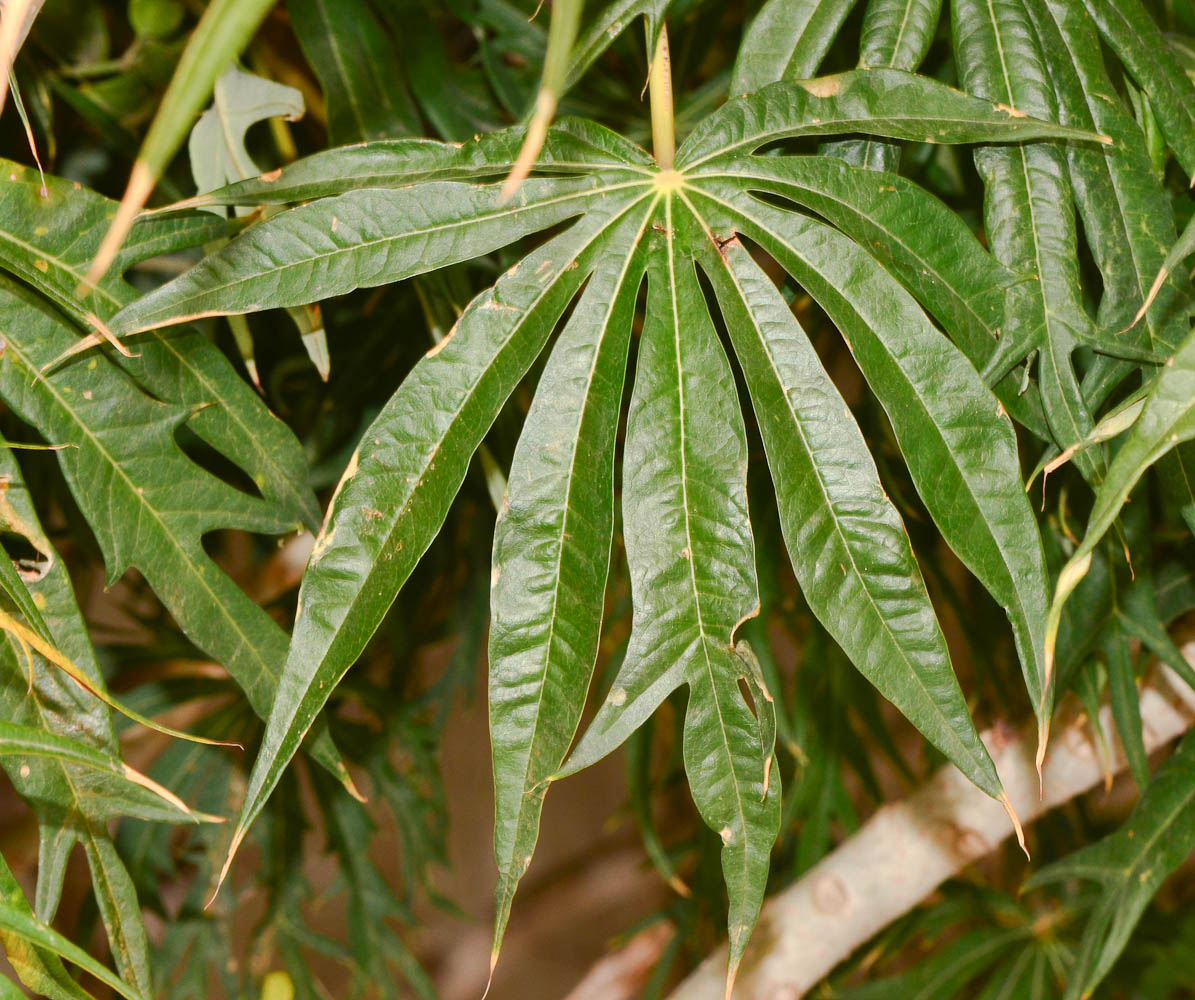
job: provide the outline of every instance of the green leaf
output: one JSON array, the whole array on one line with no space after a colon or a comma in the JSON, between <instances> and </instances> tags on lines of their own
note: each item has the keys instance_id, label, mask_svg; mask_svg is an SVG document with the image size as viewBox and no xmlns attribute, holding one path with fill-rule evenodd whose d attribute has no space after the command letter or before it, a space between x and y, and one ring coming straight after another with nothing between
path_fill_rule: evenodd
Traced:
<instances>
[{"instance_id":1,"label":"green leaf","mask_svg":"<svg viewBox=\"0 0 1195 1000\"><path fill-rule=\"evenodd\" d=\"M1093 880L1100 884L1099 900L1087 921L1076 960L1067 981L1066 1000L1089 996L1116 962L1147 905L1163 882L1195 849L1195 734L1189 733L1154 777L1128 821L1117 832L1042 869L1026 881L1025 890L1075 879Z\"/></svg>"},{"instance_id":2,"label":"green leaf","mask_svg":"<svg viewBox=\"0 0 1195 1000\"><path fill-rule=\"evenodd\" d=\"M495 526L491 594L489 710L495 786L495 851L499 872L493 953L500 947L514 892L534 850L547 781L561 766L580 721L598 647L613 527L614 451L632 321L644 265L635 239L624 249L612 251L594 271L543 372L511 466L506 494Z\"/></svg>"},{"instance_id":3,"label":"green leaf","mask_svg":"<svg viewBox=\"0 0 1195 1000\"><path fill-rule=\"evenodd\" d=\"M758 202L748 218L768 236L765 244L821 304L842 331L858 365L888 415L917 490L946 542L1004 609L1011 622L1029 696L1042 728L1048 724L1052 700L1048 687L1043 650L1048 600L1047 574L1037 524L1021 483L1015 432L1005 413L966 359L934 330L919 309L875 265L867 275L864 252L820 227L774 210L760 214Z\"/></svg>"},{"instance_id":4,"label":"green leaf","mask_svg":"<svg viewBox=\"0 0 1195 1000\"><path fill-rule=\"evenodd\" d=\"M1100 32L1146 94L1159 126L1176 158L1190 178L1195 178L1195 83L1183 72L1158 26L1139 0L1081 0Z\"/></svg>"},{"instance_id":5,"label":"green leaf","mask_svg":"<svg viewBox=\"0 0 1195 1000\"><path fill-rule=\"evenodd\" d=\"M122 276L126 270L151 257L218 239L227 234L227 223L207 213L151 218L135 226L112 271L93 291L84 307L73 292L96 248L105 219L114 209L113 202L63 179L46 177L49 199L39 196L40 180L36 172L6 161L0 161L10 180L0 190L0 264L41 293L84 329L94 326L86 317L90 310L104 323L138 294ZM138 339L136 359L112 356L111 361L158 399L193 411L187 426L211 446L240 466L281 518L313 528L319 524L319 506L307 482L308 464L298 440L236 373L222 353L199 334L165 336L150 331Z\"/></svg>"},{"instance_id":6,"label":"green leaf","mask_svg":"<svg viewBox=\"0 0 1195 1000\"><path fill-rule=\"evenodd\" d=\"M732 96L746 95L775 82L800 80L813 77L856 0L768 0L750 24L739 47L731 77L730 92Z\"/></svg>"},{"instance_id":7,"label":"green leaf","mask_svg":"<svg viewBox=\"0 0 1195 1000\"><path fill-rule=\"evenodd\" d=\"M571 179L529 179L510 203L503 200L498 186L475 186L452 182L435 182L395 190L361 189L292 209L256 226L179 277L126 307L111 321L118 335L186 321L200 316L245 313L274 307L302 305L363 287L373 287L481 255L580 214L603 199L612 201L644 182L600 175Z\"/></svg>"},{"instance_id":8,"label":"green leaf","mask_svg":"<svg viewBox=\"0 0 1195 1000\"><path fill-rule=\"evenodd\" d=\"M377 13L366 0L287 0L287 9L302 50L315 71L326 98L329 143L333 145L411 134L420 131L419 117L402 72L395 47Z\"/></svg>"},{"instance_id":9,"label":"green leaf","mask_svg":"<svg viewBox=\"0 0 1195 1000\"><path fill-rule=\"evenodd\" d=\"M875 68L884 67L914 71L925 57L933 40L940 14L942 0L870 0L864 18L860 51L860 68Z\"/></svg>"},{"instance_id":10,"label":"green leaf","mask_svg":"<svg viewBox=\"0 0 1195 1000\"><path fill-rule=\"evenodd\" d=\"M1047 665L1052 660L1063 606L1090 568L1095 548L1119 513L1130 493L1146 470L1180 442L1195 437L1195 333L1193 331L1157 377L1145 405L1127 440L1117 453L1096 495L1083 539L1060 572L1051 608L1046 643Z\"/></svg>"},{"instance_id":11,"label":"green leaf","mask_svg":"<svg viewBox=\"0 0 1195 1000\"><path fill-rule=\"evenodd\" d=\"M1071 193L1061 152L1050 144L981 148L974 153L976 166L985 185L984 218L990 247L1002 264L1029 279L1011 291L1005 312L1008 319L999 350L985 371L995 380L1031 351L1037 351L1039 388L1046 421L1055 444L1061 449L1081 442L1093 429L1093 420L1080 390L1071 355L1080 344L1095 340L1094 328L1084 306L1079 285L1077 239ZM1032 27L1019 0L953 0L955 49L963 85L972 92L1046 118L1056 116L1056 102ZM1097 478L1103 462L1096 451L1079 452L1076 463L1086 478Z\"/></svg>"},{"instance_id":12,"label":"green leaf","mask_svg":"<svg viewBox=\"0 0 1195 1000\"><path fill-rule=\"evenodd\" d=\"M602 54L637 18L642 17L645 23L647 51L653 53L663 20L663 15L674 0L612 0L605 4L599 14L583 27L573 47L569 67L564 86L565 91L571 89Z\"/></svg>"},{"instance_id":13,"label":"green leaf","mask_svg":"<svg viewBox=\"0 0 1195 1000\"><path fill-rule=\"evenodd\" d=\"M975 783L996 798L1002 793L999 777L973 725L950 665L948 652L902 522L884 492L862 435L781 295L740 246L733 242L722 247L721 268L706 264L746 378L775 484L781 524L793 567L810 608L859 669L934 744ZM829 241L832 234L803 217L736 200L731 209L734 226L766 248L842 324L853 300L830 301L837 275L824 272L850 243ZM857 319L847 327L854 336L863 326ZM694 193L699 212L705 200ZM857 260L843 265L858 268Z\"/></svg>"},{"instance_id":14,"label":"green leaf","mask_svg":"<svg viewBox=\"0 0 1195 1000\"><path fill-rule=\"evenodd\" d=\"M746 438L729 364L718 342L686 243L703 237L690 218L677 218L672 195L664 199L663 237L653 240L648 273L648 303L628 421L623 484L623 529L634 604L632 632L626 657L603 704L560 774L570 774L614 751L678 686L688 685L683 754L692 794L703 819L722 839L722 868L729 895L730 954L727 984L732 983L764 896L771 847L779 829L779 780L766 783L761 728L737 685L750 668L733 652L734 633L740 623L759 612L753 541L746 500Z\"/></svg>"},{"instance_id":15,"label":"green leaf","mask_svg":"<svg viewBox=\"0 0 1195 1000\"><path fill-rule=\"evenodd\" d=\"M869 0L863 22L859 64L861 69L888 68L915 71L925 57L933 40L941 9L941 0ZM826 152L838 156L855 165L896 172L900 162L900 146L896 143L873 139L860 140L843 140L827 145Z\"/></svg>"},{"instance_id":16,"label":"green leaf","mask_svg":"<svg viewBox=\"0 0 1195 1000\"><path fill-rule=\"evenodd\" d=\"M1188 222L1179 238L1169 250L1156 275L1143 304L1133 322L1138 322L1148 309L1152 308L1153 304L1159 293L1185 260L1195 253L1195 215Z\"/></svg>"},{"instance_id":17,"label":"green leaf","mask_svg":"<svg viewBox=\"0 0 1195 1000\"><path fill-rule=\"evenodd\" d=\"M286 650L286 636L271 618L215 565L201 546L206 532L227 527L272 534L291 530L295 523L262 499L248 495L207 473L183 454L173 435L191 416L191 409L147 396L104 355L75 362L47 377L40 370L74 342L74 333L64 320L29 294L4 281L0 285L0 323L6 331L6 349L0 360L0 394L12 409L54 441L75 445L56 453L67 483L103 550L110 580L117 580L130 565L139 569L190 639L224 665L244 691L257 714L267 716ZM348 778L325 733L313 751L321 762L344 778Z\"/></svg>"},{"instance_id":18,"label":"green leaf","mask_svg":"<svg viewBox=\"0 0 1195 1000\"><path fill-rule=\"evenodd\" d=\"M993 142L1006 143L1045 138L1067 138L1086 141L1104 141L1097 135L1030 117L1017 107L981 100L922 76L893 69L856 70L797 83L778 82L745 97L732 99L694 128L677 153L676 167L687 171L715 159L724 160L752 152L765 144L801 136L831 135L855 132L891 138L947 143Z\"/></svg>"},{"instance_id":19,"label":"green leaf","mask_svg":"<svg viewBox=\"0 0 1195 1000\"><path fill-rule=\"evenodd\" d=\"M234 849L263 805L325 700L367 643L401 587L442 524L472 456L505 401L541 351L559 317L616 234L625 242L642 229L642 214L632 210L651 190L646 188L619 201L611 199L508 271L493 287L472 300L452 332L417 365L362 437L336 492L309 563L300 592L300 608L283 674L285 682L275 702L234 835Z\"/></svg>"},{"instance_id":20,"label":"green leaf","mask_svg":"<svg viewBox=\"0 0 1195 1000\"><path fill-rule=\"evenodd\" d=\"M88 773L58 757L36 756L22 762L12 759L4 766L17 792L32 803L38 820L40 838L36 906L39 920L50 922L59 904L68 859L76 843L82 843L87 853L95 893L112 951L124 977L146 993L150 986L147 937L130 876L111 845L105 825L105 803L88 792ZM32 654L6 632L0 643L0 707L8 723L38 731L48 740L65 738L107 760L112 768L123 770L107 707L94 695L39 656ZM29 597L17 606L32 607L30 626L57 646L93 687L103 689L103 680L65 568L46 539L15 461L7 448L0 455L0 469L7 482L4 504L7 529L26 536L49 559L39 579L9 581ZM59 978L41 964L33 963L55 983Z\"/></svg>"},{"instance_id":21,"label":"green leaf","mask_svg":"<svg viewBox=\"0 0 1195 1000\"><path fill-rule=\"evenodd\" d=\"M1150 286L1175 240L1173 211L1158 179L1152 172L1144 136L1116 94L1103 63L1099 38L1079 5L1062 0L1031 0L1028 6L1051 67L1051 80L1058 98L1060 118L1065 123L1113 136L1114 144L1104 149L1068 144L1066 151L1075 196L1090 246L1100 269L1104 290L1098 317L1101 327L1118 333L1128 326L1150 292ZM1175 350L1185 333L1175 306L1176 289L1172 286L1147 325L1150 341L1158 349Z\"/></svg>"},{"instance_id":22,"label":"green leaf","mask_svg":"<svg viewBox=\"0 0 1195 1000\"><path fill-rule=\"evenodd\" d=\"M180 202L170 209L221 205L291 204L332 196L367 187L396 188L433 180L473 180L501 177L512 168L526 131L520 127L479 135L464 143L447 143L426 139L381 140L331 149L311 155L262 176ZM642 174L652 163L650 157L639 147L599 125L584 120L567 118L556 121L548 132L534 169L542 173L577 173L602 169L636 169Z\"/></svg>"},{"instance_id":23,"label":"green leaf","mask_svg":"<svg viewBox=\"0 0 1195 1000\"><path fill-rule=\"evenodd\" d=\"M68 939L36 919L17 882L4 860L0 856L0 938L15 969L22 971L27 969L38 977L28 984L53 996L64 996L72 999L90 996L66 976L55 958L51 966L46 965L45 954L67 959L128 1000L140 1000L148 996L119 978ZM43 969L47 975L49 982L39 979ZM25 946L32 946L33 953L25 952Z\"/></svg>"},{"instance_id":24,"label":"green leaf","mask_svg":"<svg viewBox=\"0 0 1195 1000\"><path fill-rule=\"evenodd\" d=\"M814 210L853 238L892 271L932 313L978 369L992 355L1004 323L1005 296L1016 278L987 253L959 217L918 186L900 176L852 167L832 157L790 156L782 157L746 157L719 167L709 166L695 173L694 178L734 178L743 187L781 196ZM1014 380L1005 380L998 387L1001 403L1021 423L1041 433L1045 428L1034 398L1022 395Z\"/></svg>"},{"instance_id":25,"label":"green leaf","mask_svg":"<svg viewBox=\"0 0 1195 1000\"><path fill-rule=\"evenodd\" d=\"M161 822L184 822L219 821L219 818L196 814L172 793L114 757L74 740L55 735L36 727L0 722L0 757L14 758L13 767L20 769L28 758L51 758L79 777L73 787L79 796L94 798L89 814L91 819L102 820L118 816L130 816ZM30 789L24 794L35 801L38 797L38 790Z\"/></svg>"},{"instance_id":26,"label":"green leaf","mask_svg":"<svg viewBox=\"0 0 1195 1000\"><path fill-rule=\"evenodd\" d=\"M1101 636L1101 645L1108 676L1109 700L1113 717L1132 776L1140 789L1145 789L1149 781L1149 769L1143 731L1133 654L1129 647L1128 635L1120 628L1118 619Z\"/></svg>"},{"instance_id":27,"label":"green leaf","mask_svg":"<svg viewBox=\"0 0 1195 1000\"><path fill-rule=\"evenodd\" d=\"M836 1000L884 1000L895 997L914 998L918 1000L953 1000L959 996L973 995L967 988L979 975L994 969L994 979L1014 974L1016 963L1009 961L1011 951L1031 933L1029 927L1015 926L1011 928L985 927L969 931L936 952L921 959L908 971L896 976L874 980L860 986L834 993Z\"/></svg>"},{"instance_id":28,"label":"green leaf","mask_svg":"<svg viewBox=\"0 0 1195 1000\"><path fill-rule=\"evenodd\" d=\"M1050 77L1058 102L1060 119L1066 124L1099 131L1114 138L1114 145L1103 149L1072 143L1065 148L1070 180L1087 239L1101 274L1103 290L1096 321L1107 337L1142 345L1163 353L1171 353L1186 333L1175 281L1168 282L1162 302L1135 336L1125 332L1148 297L1150 285L1175 237L1172 209L1158 179L1153 173L1143 134L1119 99L1104 68L1099 38L1081 6L1068 0L1032 0L1026 6L1051 69ZM1090 406L1096 407L1126 373L1135 371L1139 365L1106 357L1097 358L1085 376L1083 390Z\"/></svg>"},{"instance_id":29,"label":"green leaf","mask_svg":"<svg viewBox=\"0 0 1195 1000\"><path fill-rule=\"evenodd\" d=\"M304 113L304 101L301 93L293 88L243 71L233 65L221 75L214 85L212 107L202 113L190 134L188 149L192 175L200 192L210 191L260 173L245 147L246 132L254 124L277 116L297 121Z\"/></svg>"}]
</instances>

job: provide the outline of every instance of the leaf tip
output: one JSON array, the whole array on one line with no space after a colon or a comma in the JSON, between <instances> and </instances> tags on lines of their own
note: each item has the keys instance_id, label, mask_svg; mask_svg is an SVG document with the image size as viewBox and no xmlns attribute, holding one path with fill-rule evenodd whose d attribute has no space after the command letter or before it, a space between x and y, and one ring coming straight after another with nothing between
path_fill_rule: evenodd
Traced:
<instances>
[{"instance_id":1,"label":"leaf tip","mask_svg":"<svg viewBox=\"0 0 1195 1000\"><path fill-rule=\"evenodd\" d=\"M692 892L685 882L678 876L674 874L668 880L668 884L673 891L683 898L687 899L691 898Z\"/></svg>"},{"instance_id":2,"label":"leaf tip","mask_svg":"<svg viewBox=\"0 0 1195 1000\"><path fill-rule=\"evenodd\" d=\"M1048 717L1039 724L1038 741L1035 758L1035 765L1039 782L1039 799L1044 799L1044 761L1048 745L1050 733L1050 721Z\"/></svg>"},{"instance_id":3,"label":"leaf tip","mask_svg":"<svg viewBox=\"0 0 1195 1000\"><path fill-rule=\"evenodd\" d=\"M248 829L239 823L233 836L226 856L213 888L211 895L204 906L205 910L209 909L215 901L229 873L239 847Z\"/></svg>"},{"instance_id":4,"label":"leaf tip","mask_svg":"<svg viewBox=\"0 0 1195 1000\"><path fill-rule=\"evenodd\" d=\"M1026 843L1023 827L1009 797L1006 792L1001 791L1000 802L1004 808L1012 824L1020 847L1027 859L1031 860L1031 856Z\"/></svg>"},{"instance_id":5,"label":"leaf tip","mask_svg":"<svg viewBox=\"0 0 1195 1000\"><path fill-rule=\"evenodd\" d=\"M492 986L494 974L500 953L496 947L491 953L489 965L488 977L485 988L482 995L481 1000L485 1000Z\"/></svg>"},{"instance_id":6,"label":"leaf tip","mask_svg":"<svg viewBox=\"0 0 1195 1000\"><path fill-rule=\"evenodd\" d=\"M368 798L358 788L351 774L342 762L338 766L338 776L343 787L348 794L360 804L364 804L368 803Z\"/></svg>"},{"instance_id":7,"label":"leaf tip","mask_svg":"<svg viewBox=\"0 0 1195 1000\"><path fill-rule=\"evenodd\" d=\"M725 1000L731 1000L734 988L741 957L732 955L728 963L725 990Z\"/></svg>"}]
</instances>

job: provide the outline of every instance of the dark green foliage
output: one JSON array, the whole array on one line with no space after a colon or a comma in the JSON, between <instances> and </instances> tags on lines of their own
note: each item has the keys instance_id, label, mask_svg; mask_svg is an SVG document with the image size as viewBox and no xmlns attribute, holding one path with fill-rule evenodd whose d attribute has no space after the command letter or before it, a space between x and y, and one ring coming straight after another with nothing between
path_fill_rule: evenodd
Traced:
<instances>
[{"instance_id":1,"label":"dark green foliage","mask_svg":"<svg viewBox=\"0 0 1195 1000\"><path fill-rule=\"evenodd\" d=\"M0 187L0 433L54 452L0 448L0 765L37 821L36 889L26 899L17 858L0 859L0 942L24 987L52 998L259 996L264 969L298 997L436 995L411 929L447 847L439 751L447 717L487 649L497 872L493 962L534 851L549 787L627 745L631 810L654 866L681 895L667 908L678 933L648 991L728 930L731 985L767 892L806 870L874 809L945 761L997 799L1003 786L977 725L1034 717L1042 753L1060 701L1109 712L1142 801L1119 830L1075 807L1040 822L1031 877L986 869L895 924L831 978L831 996L1108 997L1134 977L1168 991L1189 958L1191 922L1165 919L1163 882L1192 850L1192 737L1161 765L1147 757L1140 688L1158 667L1195 682L1172 626L1195 607L1189 569L1195 513L1195 337L1192 320L1195 15L1188 0L776 0L731 6L707 0L561 0L537 15L533 0L340 0L103 4L48 0L14 66ZM247 751L180 741L142 750L110 709L109 683L135 714L182 716L200 740L243 742ZM137 593L137 632L106 637L84 582L96 568L116 594ZM59 913L70 852L81 844L94 889L82 913ZM369 849L390 815L401 846L401 883L388 885ZM117 204L133 158L157 187L147 215ZM342 941L309 927L309 895L345 908ZM693 808L662 823L653 801L687 785ZM430 680L419 656L450 635L456 655ZM334 875L316 890L306 861L323 851ZM316 954L346 970L334 987L313 969ZM243 941L245 904L256 906L255 952ZM31 137L47 158L45 179L22 151ZM261 861L232 867L246 838ZM92 912L108 948L93 957ZM531 150L529 177L506 181Z\"/></svg>"}]
</instances>

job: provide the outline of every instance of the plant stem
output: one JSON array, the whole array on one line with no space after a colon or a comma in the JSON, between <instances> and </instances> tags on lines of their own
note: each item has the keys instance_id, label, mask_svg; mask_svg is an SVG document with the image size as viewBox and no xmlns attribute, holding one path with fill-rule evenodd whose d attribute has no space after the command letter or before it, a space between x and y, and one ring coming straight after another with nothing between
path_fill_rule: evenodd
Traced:
<instances>
[{"instance_id":1,"label":"plant stem","mask_svg":"<svg viewBox=\"0 0 1195 1000\"><path fill-rule=\"evenodd\" d=\"M672 170L675 152L675 134L669 50L666 26L662 26L651 63L649 77L649 92L654 156L661 170Z\"/></svg>"}]
</instances>

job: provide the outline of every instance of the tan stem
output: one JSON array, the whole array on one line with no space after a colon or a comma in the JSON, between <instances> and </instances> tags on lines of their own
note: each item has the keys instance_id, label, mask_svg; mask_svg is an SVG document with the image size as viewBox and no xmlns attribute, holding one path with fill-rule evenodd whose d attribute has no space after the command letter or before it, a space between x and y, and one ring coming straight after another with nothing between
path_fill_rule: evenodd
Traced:
<instances>
[{"instance_id":1,"label":"tan stem","mask_svg":"<svg viewBox=\"0 0 1195 1000\"><path fill-rule=\"evenodd\" d=\"M675 154L675 131L669 50L666 26L661 26L649 72L649 92L654 156L661 170L672 170Z\"/></svg>"}]
</instances>

